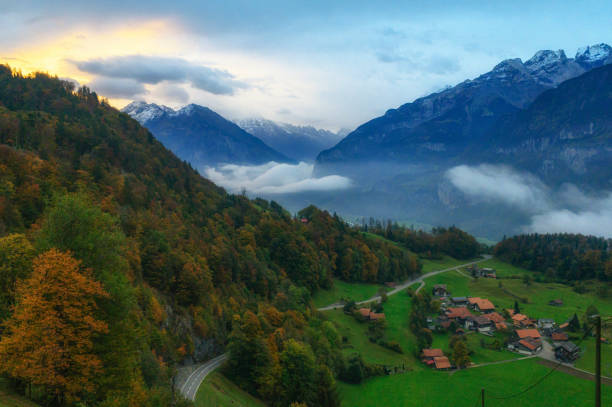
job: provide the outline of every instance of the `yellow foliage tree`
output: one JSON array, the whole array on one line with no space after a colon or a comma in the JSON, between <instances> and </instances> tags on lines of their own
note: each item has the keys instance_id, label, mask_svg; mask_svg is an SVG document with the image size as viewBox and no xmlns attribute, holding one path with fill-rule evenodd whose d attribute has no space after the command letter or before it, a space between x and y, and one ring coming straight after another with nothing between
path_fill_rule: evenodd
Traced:
<instances>
[{"instance_id":1,"label":"yellow foliage tree","mask_svg":"<svg viewBox=\"0 0 612 407\"><path fill-rule=\"evenodd\" d=\"M107 324L96 318L97 298L108 297L101 284L92 278L88 270L82 270L79 262L66 253L51 249L34 259L32 275L18 284L16 292L16 303L13 314L5 323L3 335L0 341L0 372L26 383L44 387L56 400L58 404L70 403L95 390L93 378L102 371L101 360L92 352L94 336L108 332Z\"/></svg>"}]
</instances>

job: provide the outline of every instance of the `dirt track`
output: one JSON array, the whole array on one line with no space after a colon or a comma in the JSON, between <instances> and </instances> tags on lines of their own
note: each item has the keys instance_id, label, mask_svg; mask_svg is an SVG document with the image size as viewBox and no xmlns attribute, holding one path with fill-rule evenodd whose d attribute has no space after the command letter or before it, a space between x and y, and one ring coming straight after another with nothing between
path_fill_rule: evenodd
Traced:
<instances>
[{"instance_id":1,"label":"dirt track","mask_svg":"<svg viewBox=\"0 0 612 407\"><path fill-rule=\"evenodd\" d=\"M562 365L557 368L557 370L571 375L579 378L588 380L595 381L595 377L593 374ZM540 359L538 363L551 368L556 367L557 363L546 360ZM602 384L609 385L607 386L612 386L612 379L602 377Z\"/></svg>"}]
</instances>

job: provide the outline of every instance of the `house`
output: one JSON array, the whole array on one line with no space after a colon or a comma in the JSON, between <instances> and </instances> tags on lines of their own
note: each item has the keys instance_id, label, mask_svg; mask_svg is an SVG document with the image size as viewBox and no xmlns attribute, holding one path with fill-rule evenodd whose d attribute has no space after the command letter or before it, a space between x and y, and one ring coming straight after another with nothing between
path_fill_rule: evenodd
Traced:
<instances>
[{"instance_id":1,"label":"house","mask_svg":"<svg viewBox=\"0 0 612 407\"><path fill-rule=\"evenodd\" d=\"M520 339L532 338L533 339L541 339L541 336L537 329L530 328L532 329L517 329L515 332L516 336Z\"/></svg>"},{"instance_id":2,"label":"house","mask_svg":"<svg viewBox=\"0 0 612 407\"><path fill-rule=\"evenodd\" d=\"M556 325L555 321L551 319L539 319L537 323L537 326L540 332L545 336L551 336L555 329Z\"/></svg>"},{"instance_id":3,"label":"house","mask_svg":"<svg viewBox=\"0 0 612 407\"><path fill-rule=\"evenodd\" d=\"M541 340L534 339L529 337L529 338L519 340L515 346L515 348L519 353L528 354L534 354L538 352L542 349L542 344Z\"/></svg>"},{"instance_id":4,"label":"house","mask_svg":"<svg viewBox=\"0 0 612 407\"><path fill-rule=\"evenodd\" d=\"M371 310L367 308L361 308L357 310L357 313L366 319L369 319L369 317Z\"/></svg>"},{"instance_id":5,"label":"house","mask_svg":"<svg viewBox=\"0 0 612 407\"><path fill-rule=\"evenodd\" d=\"M362 318L366 320L373 321L384 319L385 319L385 317L384 313L376 313L367 308L361 308L357 310L357 312Z\"/></svg>"},{"instance_id":6,"label":"house","mask_svg":"<svg viewBox=\"0 0 612 407\"><path fill-rule=\"evenodd\" d=\"M448 296L449 293L448 293L446 284L437 284L433 286L432 294L435 296L440 297L444 297Z\"/></svg>"},{"instance_id":7,"label":"house","mask_svg":"<svg viewBox=\"0 0 612 407\"><path fill-rule=\"evenodd\" d=\"M496 312L493 312L482 315L486 318L495 323L501 323L505 322L505 320L503 316Z\"/></svg>"},{"instance_id":8,"label":"house","mask_svg":"<svg viewBox=\"0 0 612 407\"><path fill-rule=\"evenodd\" d=\"M444 355L441 349L423 349L421 353L421 358L422 362L426 364L431 366L435 364L435 360L434 359L438 357L444 357Z\"/></svg>"},{"instance_id":9,"label":"house","mask_svg":"<svg viewBox=\"0 0 612 407\"><path fill-rule=\"evenodd\" d=\"M506 311L510 317L514 316L514 314L517 313L513 310L515 309L506 309Z\"/></svg>"},{"instance_id":10,"label":"house","mask_svg":"<svg viewBox=\"0 0 612 407\"><path fill-rule=\"evenodd\" d=\"M491 334L493 330L494 324L493 322L484 316L476 316L472 318L472 327L480 333L487 334Z\"/></svg>"},{"instance_id":11,"label":"house","mask_svg":"<svg viewBox=\"0 0 612 407\"><path fill-rule=\"evenodd\" d=\"M490 278L496 278L496 272L494 269L490 268L483 268L481 269L480 270L480 275L481 277Z\"/></svg>"},{"instance_id":12,"label":"house","mask_svg":"<svg viewBox=\"0 0 612 407\"><path fill-rule=\"evenodd\" d=\"M484 313L493 312L495 308L492 302L487 299L483 299L479 297L469 297L468 301L471 307L476 311Z\"/></svg>"},{"instance_id":13,"label":"house","mask_svg":"<svg viewBox=\"0 0 612 407\"><path fill-rule=\"evenodd\" d=\"M569 322L566 322L559 325L559 329L564 330L568 328L569 326Z\"/></svg>"},{"instance_id":14,"label":"house","mask_svg":"<svg viewBox=\"0 0 612 407\"><path fill-rule=\"evenodd\" d=\"M455 306L466 306L470 303L469 302L467 297L452 297L451 299L451 303Z\"/></svg>"},{"instance_id":15,"label":"house","mask_svg":"<svg viewBox=\"0 0 612 407\"><path fill-rule=\"evenodd\" d=\"M434 360L434 364L436 369L439 370L446 370L451 369L451 365L449 360L447 356L442 356L440 357L435 357Z\"/></svg>"},{"instance_id":16,"label":"house","mask_svg":"<svg viewBox=\"0 0 612 407\"><path fill-rule=\"evenodd\" d=\"M548 305L555 306L563 306L563 301L560 299L554 299L550 301L549 301Z\"/></svg>"},{"instance_id":17,"label":"house","mask_svg":"<svg viewBox=\"0 0 612 407\"><path fill-rule=\"evenodd\" d=\"M516 314L512 315L512 318L514 326L520 328L526 328L533 327L534 325L533 321L526 316L527 315L522 314L518 313L520 314Z\"/></svg>"},{"instance_id":18,"label":"house","mask_svg":"<svg viewBox=\"0 0 612 407\"><path fill-rule=\"evenodd\" d=\"M563 332L553 332L551 335L551 337L552 341L557 342L564 342L569 340L569 338L567 334Z\"/></svg>"},{"instance_id":19,"label":"house","mask_svg":"<svg viewBox=\"0 0 612 407\"><path fill-rule=\"evenodd\" d=\"M309 222L307 218L301 218L301 223L306 224Z\"/></svg>"},{"instance_id":20,"label":"house","mask_svg":"<svg viewBox=\"0 0 612 407\"><path fill-rule=\"evenodd\" d=\"M508 327L506 323L507 322L495 322L495 329L498 331L505 331L509 328Z\"/></svg>"},{"instance_id":21,"label":"house","mask_svg":"<svg viewBox=\"0 0 612 407\"><path fill-rule=\"evenodd\" d=\"M470 311L465 307L449 307L447 311L446 310L446 315L448 319L457 321L458 323L463 324L464 320L469 317L473 317Z\"/></svg>"},{"instance_id":22,"label":"house","mask_svg":"<svg viewBox=\"0 0 612 407\"><path fill-rule=\"evenodd\" d=\"M371 321L384 320L385 318L385 314L383 313L377 313L371 312L369 316L369 318Z\"/></svg>"},{"instance_id":23,"label":"house","mask_svg":"<svg viewBox=\"0 0 612 407\"><path fill-rule=\"evenodd\" d=\"M570 363L576 360L580 357L580 348L573 343L568 341L569 342L556 342L553 344L555 351L555 357L559 360L563 362Z\"/></svg>"}]
</instances>

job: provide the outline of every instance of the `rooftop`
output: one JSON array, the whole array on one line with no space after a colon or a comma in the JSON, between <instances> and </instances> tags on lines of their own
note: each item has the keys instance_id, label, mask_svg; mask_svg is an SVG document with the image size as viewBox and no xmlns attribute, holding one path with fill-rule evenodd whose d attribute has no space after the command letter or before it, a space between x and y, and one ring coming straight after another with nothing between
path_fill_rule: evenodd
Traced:
<instances>
[{"instance_id":1,"label":"rooftop","mask_svg":"<svg viewBox=\"0 0 612 407\"><path fill-rule=\"evenodd\" d=\"M442 357L435 357L434 360L436 369L447 369L452 367L448 358L444 356L440 356Z\"/></svg>"},{"instance_id":2,"label":"rooftop","mask_svg":"<svg viewBox=\"0 0 612 407\"><path fill-rule=\"evenodd\" d=\"M530 337L530 338L539 339L541 336L537 329L519 329L515 331L517 332L516 333L520 339L524 339Z\"/></svg>"}]
</instances>

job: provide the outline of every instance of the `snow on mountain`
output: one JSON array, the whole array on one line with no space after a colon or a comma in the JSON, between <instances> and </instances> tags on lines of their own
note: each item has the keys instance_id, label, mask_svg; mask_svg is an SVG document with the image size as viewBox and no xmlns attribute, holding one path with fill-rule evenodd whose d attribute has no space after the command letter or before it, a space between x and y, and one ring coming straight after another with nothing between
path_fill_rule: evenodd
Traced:
<instances>
[{"instance_id":1,"label":"snow on mountain","mask_svg":"<svg viewBox=\"0 0 612 407\"><path fill-rule=\"evenodd\" d=\"M236 124L249 133L261 139L266 143L277 150L286 155L302 161L312 161L319 152L332 146L340 140L343 136L324 129L318 129L312 126L298 126L286 123L280 123L261 118L246 118L248 119L236 120Z\"/></svg>"},{"instance_id":2,"label":"snow on mountain","mask_svg":"<svg viewBox=\"0 0 612 407\"><path fill-rule=\"evenodd\" d=\"M143 124L148 121L155 119L161 116L166 113L171 114L175 112L172 108L162 105L158 105L154 103L147 103L143 101L134 101L124 107L121 111L129 115L140 123Z\"/></svg>"},{"instance_id":3,"label":"snow on mountain","mask_svg":"<svg viewBox=\"0 0 612 407\"><path fill-rule=\"evenodd\" d=\"M575 58L576 62L582 65L586 65L591 69L611 62L612 52L612 47L604 43L594 45L580 48L577 52Z\"/></svg>"}]
</instances>

